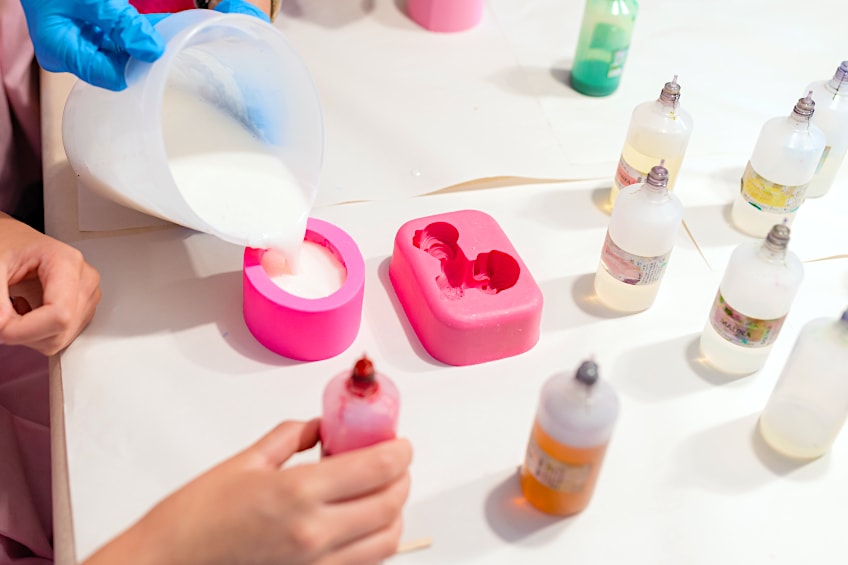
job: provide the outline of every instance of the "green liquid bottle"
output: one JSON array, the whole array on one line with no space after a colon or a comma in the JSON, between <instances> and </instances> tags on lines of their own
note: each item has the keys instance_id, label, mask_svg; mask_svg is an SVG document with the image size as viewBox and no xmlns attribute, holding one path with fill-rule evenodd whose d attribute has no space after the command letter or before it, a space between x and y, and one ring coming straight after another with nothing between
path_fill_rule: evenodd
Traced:
<instances>
[{"instance_id":1,"label":"green liquid bottle","mask_svg":"<svg viewBox=\"0 0 848 565\"><path fill-rule=\"evenodd\" d=\"M577 47L571 73L571 86L577 91L590 96L605 96L613 93L618 87L630 44L633 28L638 11L638 4L636 0L586 0L585 8Z\"/></svg>"}]
</instances>

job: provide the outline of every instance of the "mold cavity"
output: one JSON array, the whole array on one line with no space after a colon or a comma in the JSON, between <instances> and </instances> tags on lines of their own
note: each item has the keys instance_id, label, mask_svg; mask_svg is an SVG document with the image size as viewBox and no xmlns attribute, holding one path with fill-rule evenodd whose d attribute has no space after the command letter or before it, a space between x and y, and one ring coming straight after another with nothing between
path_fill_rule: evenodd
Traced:
<instances>
[{"instance_id":1,"label":"mold cavity","mask_svg":"<svg viewBox=\"0 0 848 565\"><path fill-rule=\"evenodd\" d=\"M269 249L264 251L261 257L261 264L270 281L289 294L302 298L313 299L323 298L331 295L342 287L347 277L347 269L338 251L331 242L319 234L307 230L301 251L299 264L297 271L293 271L280 253Z\"/></svg>"},{"instance_id":2,"label":"mold cavity","mask_svg":"<svg viewBox=\"0 0 848 565\"><path fill-rule=\"evenodd\" d=\"M448 298L459 298L463 296L466 289L477 289L488 294L496 294L515 285L520 275L520 268L514 257L497 249L479 254L473 260L469 260L458 244L459 232L453 225L445 222L434 222L423 229L414 231L412 245L440 261L442 272L435 280L443 295Z\"/></svg>"}]
</instances>

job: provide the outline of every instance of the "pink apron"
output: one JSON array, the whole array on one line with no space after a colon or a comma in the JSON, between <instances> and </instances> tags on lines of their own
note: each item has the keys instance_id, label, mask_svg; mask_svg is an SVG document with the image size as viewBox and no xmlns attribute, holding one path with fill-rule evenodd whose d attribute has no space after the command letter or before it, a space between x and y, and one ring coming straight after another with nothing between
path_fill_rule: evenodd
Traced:
<instances>
[{"instance_id":1,"label":"pink apron","mask_svg":"<svg viewBox=\"0 0 848 565\"><path fill-rule=\"evenodd\" d=\"M15 564L52 564L52 516L50 482L50 445L47 358L29 348L0 345L0 565Z\"/></svg>"},{"instance_id":2,"label":"pink apron","mask_svg":"<svg viewBox=\"0 0 848 565\"><path fill-rule=\"evenodd\" d=\"M52 522L50 480L50 449L47 359L30 349L0 345L0 565L44 564L52 563ZM21 6L17 0L0 0L0 210L11 213L18 205L25 187L36 186L41 174L37 69Z\"/></svg>"}]
</instances>

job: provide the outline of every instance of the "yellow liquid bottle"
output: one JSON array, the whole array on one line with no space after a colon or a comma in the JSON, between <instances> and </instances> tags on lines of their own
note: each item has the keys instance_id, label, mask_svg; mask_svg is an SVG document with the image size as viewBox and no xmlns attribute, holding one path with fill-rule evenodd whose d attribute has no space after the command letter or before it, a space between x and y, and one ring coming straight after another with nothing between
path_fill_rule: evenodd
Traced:
<instances>
[{"instance_id":1,"label":"yellow liquid bottle","mask_svg":"<svg viewBox=\"0 0 848 565\"><path fill-rule=\"evenodd\" d=\"M679 105L680 87L675 76L673 80L665 84L657 100L642 103L634 109L611 189L609 204L611 209L621 189L627 186L644 182L652 167L662 160L669 174L668 190L673 190L693 128L692 116Z\"/></svg>"},{"instance_id":2,"label":"yellow liquid bottle","mask_svg":"<svg viewBox=\"0 0 848 565\"><path fill-rule=\"evenodd\" d=\"M598 381L598 367L593 361L586 361L580 365L575 375L560 373L549 378L543 386L540 401L520 475L522 491L528 502L541 511L553 515L565 516L580 512L588 505L592 497L604 457L619 410L618 397L608 383Z\"/></svg>"}]
</instances>

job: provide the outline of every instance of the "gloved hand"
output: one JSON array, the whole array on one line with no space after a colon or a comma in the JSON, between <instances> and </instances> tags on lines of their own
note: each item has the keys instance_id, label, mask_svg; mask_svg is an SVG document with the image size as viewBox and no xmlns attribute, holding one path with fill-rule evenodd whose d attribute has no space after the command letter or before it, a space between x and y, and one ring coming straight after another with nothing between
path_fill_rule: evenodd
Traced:
<instances>
[{"instance_id":1,"label":"gloved hand","mask_svg":"<svg viewBox=\"0 0 848 565\"><path fill-rule=\"evenodd\" d=\"M214 10L225 13L238 13L252 15L261 19L267 22L270 22L270 16L253 4L245 0L223 0L215 6Z\"/></svg>"},{"instance_id":2,"label":"gloved hand","mask_svg":"<svg viewBox=\"0 0 848 565\"><path fill-rule=\"evenodd\" d=\"M146 62L152 62L162 55L165 47L163 40L153 28L152 24L125 0L21 0L38 61L45 70L56 72L70 72L86 82L112 90L123 90L126 86L124 72L126 64L130 56Z\"/></svg>"}]
</instances>

